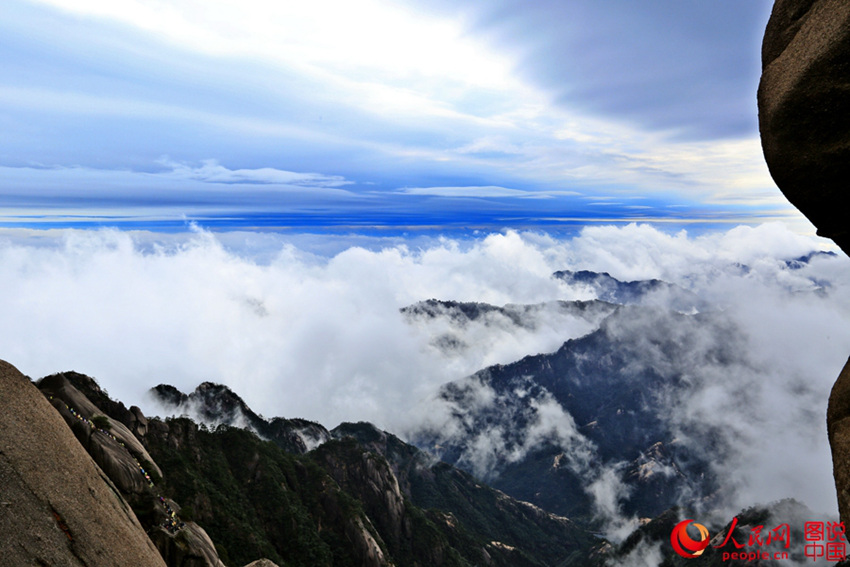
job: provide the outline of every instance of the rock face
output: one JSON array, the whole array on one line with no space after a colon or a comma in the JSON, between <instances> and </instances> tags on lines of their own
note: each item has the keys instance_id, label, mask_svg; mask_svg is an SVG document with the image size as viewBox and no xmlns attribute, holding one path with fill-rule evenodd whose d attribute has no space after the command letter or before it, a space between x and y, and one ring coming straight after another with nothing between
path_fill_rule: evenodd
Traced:
<instances>
[{"instance_id":1,"label":"rock face","mask_svg":"<svg viewBox=\"0 0 850 567\"><path fill-rule=\"evenodd\" d=\"M51 375L40 380L37 385L68 425L83 447L106 474L137 514L142 526L169 567L224 567L210 538L202 528L193 522L180 522L180 529L168 529L163 525L168 521L168 510L179 512L180 508L175 502L168 500L169 509L162 505L160 497L152 481L162 477L162 471L141 443L148 430L148 420L135 405L128 410L121 402L111 400L92 378L75 372L68 372ZM151 476L149 481L144 475L145 471ZM94 422L98 429L91 427Z\"/></svg>"},{"instance_id":2,"label":"rock face","mask_svg":"<svg viewBox=\"0 0 850 567\"><path fill-rule=\"evenodd\" d=\"M850 172L850 3L842 0L776 0L765 34L762 49L762 75L758 93L760 131L765 157L772 176L786 197L814 223L819 234L833 239L846 253L850 254L850 226L846 218ZM850 360L837 379L830 397L827 419L841 519L850 522Z\"/></svg>"},{"instance_id":3,"label":"rock face","mask_svg":"<svg viewBox=\"0 0 850 567\"><path fill-rule=\"evenodd\" d=\"M163 530L156 530L150 536L169 566L186 567L225 567L219 557L214 544L206 532L199 526L193 522L187 522L183 528L175 535L170 534Z\"/></svg>"},{"instance_id":4,"label":"rock face","mask_svg":"<svg viewBox=\"0 0 850 567\"><path fill-rule=\"evenodd\" d=\"M124 424L108 416L68 381L64 374L56 374L42 379L39 383L39 389L46 395L52 397L52 403L70 426L82 445L124 494L140 494L144 492L147 485L144 478L139 472L139 467L133 457L147 464L158 476L163 475L144 447ZM95 432L89 425L72 415L69 408L74 408L78 415L89 420L101 415L103 420L109 424L109 431L114 438Z\"/></svg>"},{"instance_id":5,"label":"rock face","mask_svg":"<svg viewBox=\"0 0 850 567\"><path fill-rule=\"evenodd\" d=\"M833 459L833 470L837 493L839 512L842 521L846 522L850 521L850 361L848 361L837 379L830 396L827 414L827 423L828 433Z\"/></svg>"},{"instance_id":6,"label":"rock face","mask_svg":"<svg viewBox=\"0 0 850 567\"><path fill-rule=\"evenodd\" d=\"M762 76L758 92L759 120L764 154L772 176L785 196L814 223L821 235L831 238L846 252L850 251L850 229L842 206L848 199L848 177L850 167L850 4L842 0L777 0L765 32L762 50Z\"/></svg>"},{"instance_id":7,"label":"rock face","mask_svg":"<svg viewBox=\"0 0 850 567\"><path fill-rule=\"evenodd\" d=\"M0 533L0 556L6 565L63 565L74 566L95 565L164 567L164 562L138 522L132 511L115 487L79 444L65 423L35 386L10 364L0 361L0 398L4 403L0 418Z\"/></svg>"}]
</instances>

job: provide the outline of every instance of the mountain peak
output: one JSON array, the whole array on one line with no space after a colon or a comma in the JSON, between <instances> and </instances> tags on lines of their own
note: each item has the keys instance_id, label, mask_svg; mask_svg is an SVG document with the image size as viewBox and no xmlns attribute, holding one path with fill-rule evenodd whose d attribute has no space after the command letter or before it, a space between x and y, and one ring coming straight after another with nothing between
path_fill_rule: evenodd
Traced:
<instances>
[{"instance_id":1,"label":"mountain peak","mask_svg":"<svg viewBox=\"0 0 850 567\"><path fill-rule=\"evenodd\" d=\"M161 384L150 390L154 398L163 406L166 411L176 415L186 414L209 426L226 425L250 430L263 438L274 442L286 451L299 454L305 453L328 440L331 434L320 424L302 419L290 419L279 417L267 419L254 412L242 398L225 385L207 381L197 386L193 392L187 395L173 386Z\"/></svg>"}]
</instances>

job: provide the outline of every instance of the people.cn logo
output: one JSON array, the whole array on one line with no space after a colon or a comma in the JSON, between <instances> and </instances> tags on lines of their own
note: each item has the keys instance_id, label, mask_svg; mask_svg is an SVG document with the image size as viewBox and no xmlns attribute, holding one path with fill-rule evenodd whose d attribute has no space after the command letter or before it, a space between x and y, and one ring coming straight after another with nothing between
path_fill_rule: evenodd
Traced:
<instances>
[{"instance_id":1,"label":"people.cn logo","mask_svg":"<svg viewBox=\"0 0 850 567\"><path fill-rule=\"evenodd\" d=\"M671 543L675 551L681 556L687 558L695 558L702 554L709 544L710 540L707 528L691 519L687 519L677 524L671 534ZM687 532L687 527L692 523L699 532L699 540L693 540Z\"/></svg>"}]
</instances>

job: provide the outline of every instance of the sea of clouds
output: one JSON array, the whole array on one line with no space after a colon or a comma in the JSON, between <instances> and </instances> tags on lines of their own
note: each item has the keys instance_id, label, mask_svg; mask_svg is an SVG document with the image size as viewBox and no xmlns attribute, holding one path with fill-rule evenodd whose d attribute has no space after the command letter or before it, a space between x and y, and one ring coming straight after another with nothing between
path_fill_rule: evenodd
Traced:
<instances>
[{"instance_id":1,"label":"sea of clouds","mask_svg":"<svg viewBox=\"0 0 850 567\"><path fill-rule=\"evenodd\" d=\"M421 422L439 386L492 364L512 362L528 354L554 351L565 341L593 330L586 320L553 316L528 329L498 324L468 328L467 348L449 351L434 347L435 325L404 317L398 309L429 298L505 305L592 298L592 291L550 277L556 270L595 270L623 280L658 278L692 290L731 316L745 337L751 369L743 380L735 376L715 377L692 398L669 410L683 419L718 426L737 444L740 460L727 467L730 482L744 489L750 504L795 495L817 511L836 511L824 417L830 388L850 351L850 262L844 255L819 256L795 270L784 262L830 246L826 240L792 233L779 223L694 235L642 225L586 227L575 237L559 238L539 232L507 232L460 239L372 240L262 234L210 233L202 230L176 235L100 230L35 231L9 230L0 233L0 304L4 323L0 329L0 356L33 378L68 369L94 376L112 396L154 414L158 410L144 395L150 387L166 382L188 392L203 380L226 384L265 416L304 417L332 427L342 421L369 420L390 431L406 432Z\"/></svg>"}]
</instances>

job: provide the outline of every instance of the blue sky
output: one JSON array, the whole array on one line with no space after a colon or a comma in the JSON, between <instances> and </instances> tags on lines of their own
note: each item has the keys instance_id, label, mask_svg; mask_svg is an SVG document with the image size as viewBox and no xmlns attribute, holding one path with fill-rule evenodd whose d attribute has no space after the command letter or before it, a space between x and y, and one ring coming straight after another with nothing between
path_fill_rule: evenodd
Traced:
<instances>
[{"instance_id":1,"label":"blue sky","mask_svg":"<svg viewBox=\"0 0 850 567\"><path fill-rule=\"evenodd\" d=\"M760 152L755 101L761 36L772 4L769 0L667 1L380 1L263 2L100 0L6 1L0 20L0 223L4 226L108 226L181 230L190 220L210 228L308 229L551 228L578 223L642 220L688 224L782 221L804 232L809 226L773 186Z\"/></svg>"}]
</instances>

